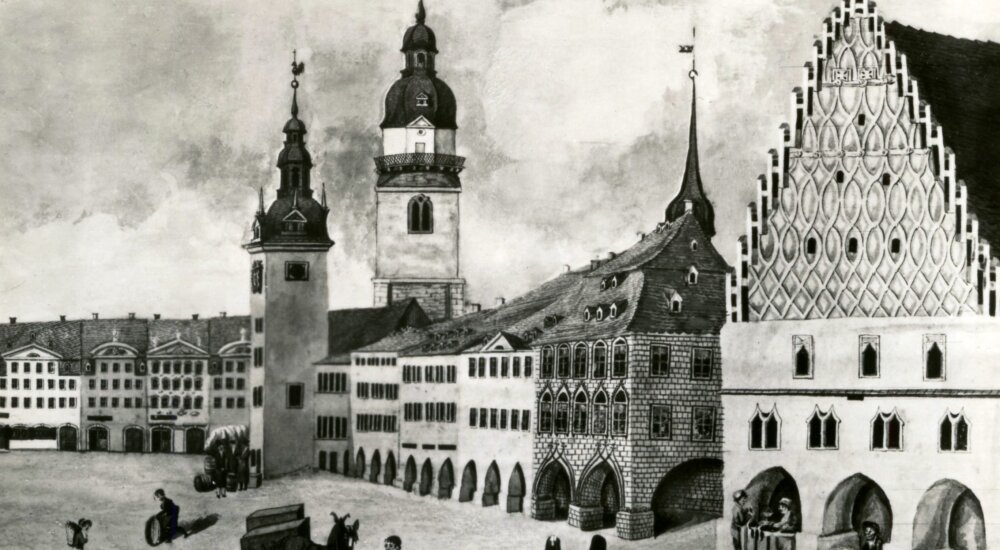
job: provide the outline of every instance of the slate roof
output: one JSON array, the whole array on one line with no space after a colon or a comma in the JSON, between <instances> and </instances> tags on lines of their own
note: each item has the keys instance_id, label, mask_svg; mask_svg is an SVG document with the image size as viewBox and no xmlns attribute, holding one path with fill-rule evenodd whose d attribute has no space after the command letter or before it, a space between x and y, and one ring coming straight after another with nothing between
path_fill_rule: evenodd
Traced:
<instances>
[{"instance_id":1,"label":"slate roof","mask_svg":"<svg viewBox=\"0 0 1000 550\"><path fill-rule=\"evenodd\" d=\"M430 320L415 299L407 299L385 307L333 310L328 312L328 356L317 363L326 365L349 364L351 351L373 343L395 332L404 330L408 327L422 327L429 324Z\"/></svg>"},{"instance_id":2,"label":"slate roof","mask_svg":"<svg viewBox=\"0 0 1000 550\"><path fill-rule=\"evenodd\" d=\"M82 324L83 344L83 358L89 358L93 349L100 345L114 341L115 337L115 331L117 331L117 341L135 348L141 356L147 352L148 329L147 321L143 319L106 319L75 321Z\"/></svg>"},{"instance_id":3,"label":"slate roof","mask_svg":"<svg viewBox=\"0 0 1000 550\"><path fill-rule=\"evenodd\" d=\"M251 320L249 316L228 316L226 317L216 317L209 319L209 333L208 350L210 354L217 355L222 347L234 342L241 341L242 337L242 331L246 331L246 337L249 338L252 329L251 324Z\"/></svg>"},{"instance_id":4,"label":"slate roof","mask_svg":"<svg viewBox=\"0 0 1000 550\"><path fill-rule=\"evenodd\" d=\"M175 340L179 334L181 339L200 348L205 349L209 347L209 319L161 319L159 320L150 320L148 332L149 338L148 348L151 350Z\"/></svg>"},{"instance_id":5,"label":"slate roof","mask_svg":"<svg viewBox=\"0 0 1000 550\"><path fill-rule=\"evenodd\" d=\"M944 142L956 155L956 175L965 181L969 194L969 210L977 215L980 235L996 246L1000 241L1000 161L997 151L1000 146L1000 77L1000 44L952 37L925 31L894 22L886 22L888 37L895 42L898 52L906 54L909 74L919 82L920 97L931 106L931 114L943 127Z\"/></svg>"}]
</instances>

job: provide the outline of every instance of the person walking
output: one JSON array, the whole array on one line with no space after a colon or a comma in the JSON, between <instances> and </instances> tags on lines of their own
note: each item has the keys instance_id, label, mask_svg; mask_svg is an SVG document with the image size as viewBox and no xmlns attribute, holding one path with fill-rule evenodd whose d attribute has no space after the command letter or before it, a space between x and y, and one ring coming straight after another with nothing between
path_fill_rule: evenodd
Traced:
<instances>
[{"instance_id":1,"label":"person walking","mask_svg":"<svg viewBox=\"0 0 1000 550\"><path fill-rule=\"evenodd\" d=\"M748 497L746 491L742 490L738 490L733 495L734 505L732 509L731 534L734 550L742 550L741 532L744 527L749 527L754 518L753 515L753 508L747 504Z\"/></svg>"},{"instance_id":2,"label":"person walking","mask_svg":"<svg viewBox=\"0 0 1000 550\"><path fill-rule=\"evenodd\" d=\"M164 489L157 489L154 493L154 498L159 501L161 510L158 515L161 520L161 524L164 534L163 541L170 543L176 538L178 534L183 534L184 538L188 536L187 531L179 526L179 507L170 499L165 494Z\"/></svg>"},{"instance_id":3,"label":"person walking","mask_svg":"<svg viewBox=\"0 0 1000 550\"><path fill-rule=\"evenodd\" d=\"M248 443L245 439L241 439L237 448L237 464L238 490L242 491L247 490L250 476L249 461L250 452Z\"/></svg>"},{"instance_id":4,"label":"person walking","mask_svg":"<svg viewBox=\"0 0 1000 550\"><path fill-rule=\"evenodd\" d=\"M591 540L589 550L607 550L607 544L606 540L603 536L599 535L594 535Z\"/></svg>"},{"instance_id":5,"label":"person walking","mask_svg":"<svg viewBox=\"0 0 1000 550\"><path fill-rule=\"evenodd\" d=\"M553 535L554 536L550 536L546 539L545 550L561 550L561 542L558 537Z\"/></svg>"},{"instance_id":6,"label":"person walking","mask_svg":"<svg viewBox=\"0 0 1000 550\"><path fill-rule=\"evenodd\" d=\"M222 456L221 461L223 465L223 472L221 482L221 494L222 498L227 498L227 484L229 475L231 474L235 475L236 466L231 445L228 438L222 440L221 449Z\"/></svg>"},{"instance_id":7,"label":"person walking","mask_svg":"<svg viewBox=\"0 0 1000 550\"><path fill-rule=\"evenodd\" d=\"M221 443L217 442L210 448L210 452L215 460L215 468L213 472L213 476L212 481L215 486L217 498L222 498L225 492L226 486L226 472L223 453L221 449Z\"/></svg>"}]
</instances>

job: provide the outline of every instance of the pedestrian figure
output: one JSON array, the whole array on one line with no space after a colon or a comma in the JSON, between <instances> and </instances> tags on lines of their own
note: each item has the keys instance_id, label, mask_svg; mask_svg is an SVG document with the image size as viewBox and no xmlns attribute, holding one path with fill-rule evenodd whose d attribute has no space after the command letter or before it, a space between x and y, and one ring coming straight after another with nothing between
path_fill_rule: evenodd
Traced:
<instances>
[{"instance_id":1,"label":"pedestrian figure","mask_svg":"<svg viewBox=\"0 0 1000 550\"><path fill-rule=\"evenodd\" d=\"M226 498L227 494L227 488L228 478L231 474L235 477L237 467L232 447L230 442L227 438L223 440L221 447L224 473L222 479L222 487L221 494L222 498Z\"/></svg>"},{"instance_id":2,"label":"pedestrian figure","mask_svg":"<svg viewBox=\"0 0 1000 550\"><path fill-rule=\"evenodd\" d=\"M215 458L216 463L216 467L213 478L213 483L216 488L216 494L217 498L221 498L225 495L226 489L226 469L224 452L222 451L223 443L218 441L213 447L211 451Z\"/></svg>"},{"instance_id":3,"label":"pedestrian figure","mask_svg":"<svg viewBox=\"0 0 1000 550\"><path fill-rule=\"evenodd\" d=\"M560 539L556 536L549 536L546 541L545 550L561 550L561 543Z\"/></svg>"},{"instance_id":4,"label":"pedestrian figure","mask_svg":"<svg viewBox=\"0 0 1000 550\"><path fill-rule=\"evenodd\" d=\"M879 525L870 521L866 521L862 523L861 542L860 550L882 550L884 542L881 538Z\"/></svg>"},{"instance_id":5,"label":"pedestrian figure","mask_svg":"<svg viewBox=\"0 0 1000 550\"><path fill-rule=\"evenodd\" d=\"M67 545L71 548L80 550L84 550L85 546L88 541L88 535L89 529L92 525L91 519L81 518L75 523L70 521L64 524L67 534Z\"/></svg>"},{"instance_id":6,"label":"pedestrian figure","mask_svg":"<svg viewBox=\"0 0 1000 550\"><path fill-rule=\"evenodd\" d=\"M385 539L384 544L384 550L401 550L401 538L395 535L391 535Z\"/></svg>"},{"instance_id":7,"label":"pedestrian figure","mask_svg":"<svg viewBox=\"0 0 1000 550\"><path fill-rule=\"evenodd\" d=\"M742 550L741 543L741 532L743 527L749 527L754 518L753 515L753 508L747 504L748 497L746 491L742 490L738 490L733 495L734 505L732 511L731 534L734 550Z\"/></svg>"},{"instance_id":8,"label":"pedestrian figure","mask_svg":"<svg viewBox=\"0 0 1000 550\"><path fill-rule=\"evenodd\" d=\"M237 449L237 464L238 490L242 491L248 488L250 474L249 463L250 452L248 442L244 439L240 439Z\"/></svg>"},{"instance_id":9,"label":"pedestrian figure","mask_svg":"<svg viewBox=\"0 0 1000 550\"><path fill-rule=\"evenodd\" d=\"M165 534L163 541L170 543L176 538L178 534L183 534L185 538L189 534L178 525L179 517L179 507L171 499L167 498L163 489L157 489L154 493L154 498L159 501L161 510L158 516L160 519L161 529Z\"/></svg>"},{"instance_id":10,"label":"pedestrian figure","mask_svg":"<svg viewBox=\"0 0 1000 550\"><path fill-rule=\"evenodd\" d=\"M606 540L603 536L599 535L593 535L590 545L590 550L607 550L607 544Z\"/></svg>"},{"instance_id":11,"label":"pedestrian figure","mask_svg":"<svg viewBox=\"0 0 1000 550\"><path fill-rule=\"evenodd\" d=\"M783 533L793 533L798 531L798 519L792 509L792 501L788 498L781 498L779 502L779 510L780 516L777 521L765 521L761 523L760 527L762 531L778 532Z\"/></svg>"}]
</instances>

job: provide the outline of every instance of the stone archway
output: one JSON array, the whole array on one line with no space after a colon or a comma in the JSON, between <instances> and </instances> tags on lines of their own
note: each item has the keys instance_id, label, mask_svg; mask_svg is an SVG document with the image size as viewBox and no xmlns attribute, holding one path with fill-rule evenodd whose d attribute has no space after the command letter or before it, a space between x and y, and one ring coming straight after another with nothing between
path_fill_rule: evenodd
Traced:
<instances>
[{"instance_id":1,"label":"stone archway","mask_svg":"<svg viewBox=\"0 0 1000 550\"><path fill-rule=\"evenodd\" d=\"M424 461L421 471L419 489L419 495L424 496L430 494L433 483L433 467L429 458Z\"/></svg>"},{"instance_id":2,"label":"stone archway","mask_svg":"<svg viewBox=\"0 0 1000 550\"><path fill-rule=\"evenodd\" d=\"M109 434L107 428L103 426L91 426L88 430L88 449L91 451L109 451Z\"/></svg>"},{"instance_id":3,"label":"stone archway","mask_svg":"<svg viewBox=\"0 0 1000 550\"><path fill-rule=\"evenodd\" d=\"M477 489L477 474L475 462L470 460L464 469L461 484L459 496L459 502L468 502L472 500Z\"/></svg>"},{"instance_id":4,"label":"stone archway","mask_svg":"<svg viewBox=\"0 0 1000 550\"><path fill-rule=\"evenodd\" d=\"M673 468L662 477L652 497L651 508L655 514L654 533L659 534L666 531L708 521L722 516L723 507L722 480L723 465L721 460L706 458L687 461Z\"/></svg>"},{"instance_id":5,"label":"stone archway","mask_svg":"<svg viewBox=\"0 0 1000 550\"><path fill-rule=\"evenodd\" d=\"M394 454L390 451L386 460L385 467L385 472L383 476L383 483L386 485L393 485L396 475L396 463Z\"/></svg>"},{"instance_id":6,"label":"stone archway","mask_svg":"<svg viewBox=\"0 0 1000 550\"><path fill-rule=\"evenodd\" d=\"M380 453L377 448L372 455L371 464L369 471L369 481L373 483L378 483L381 472L381 460Z\"/></svg>"},{"instance_id":7,"label":"stone archway","mask_svg":"<svg viewBox=\"0 0 1000 550\"><path fill-rule=\"evenodd\" d=\"M508 480L507 503L507 513L523 512L523 501L525 493L525 481L522 469L519 464L516 464Z\"/></svg>"},{"instance_id":8,"label":"stone archway","mask_svg":"<svg viewBox=\"0 0 1000 550\"><path fill-rule=\"evenodd\" d=\"M78 450L78 430L76 426L72 425L64 425L59 428L58 433L58 449L61 451L74 451Z\"/></svg>"},{"instance_id":9,"label":"stone archway","mask_svg":"<svg viewBox=\"0 0 1000 550\"><path fill-rule=\"evenodd\" d=\"M414 458L413 458L412 454L407 460L404 472L403 490L411 493L417 478L417 470Z\"/></svg>"},{"instance_id":10,"label":"stone archway","mask_svg":"<svg viewBox=\"0 0 1000 550\"><path fill-rule=\"evenodd\" d=\"M573 481L568 469L559 461L553 460L541 469L536 481L533 493L533 510L532 515L534 519L545 520L559 520L568 518L570 503L573 497Z\"/></svg>"},{"instance_id":11,"label":"stone archway","mask_svg":"<svg viewBox=\"0 0 1000 550\"><path fill-rule=\"evenodd\" d=\"M172 452L172 442L173 432L169 427L159 426L151 429L151 447L150 451L156 453L168 453Z\"/></svg>"},{"instance_id":12,"label":"stone archway","mask_svg":"<svg viewBox=\"0 0 1000 550\"><path fill-rule=\"evenodd\" d=\"M580 515L577 519L579 528L586 530L615 526L617 513L622 507L622 490L617 471L605 460L590 469L584 476L577 491Z\"/></svg>"},{"instance_id":13,"label":"stone archway","mask_svg":"<svg viewBox=\"0 0 1000 550\"><path fill-rule=\"evenodd\" d=\"M141 453L145 451L144 431L141 427L135 426L131 426L124 429L123 435L125 452L130 452Z\"/></svg>"},{"instance_id":14,"label":"stone archway","mask_svg":"<svg viewBox=\"0 0 1000 550\"><path fill-rule=\"evenodd\" d=\"M757 474L745 488L748 498L747 502L753 508L758 519L766 519L765 515L778 512L779 502L784 498L788 498L792 503L792 510L796 517L801 518L801 501L797 484L794 479L783 467L772 467Z\"/></svg>"},{"instance_id":15,"label":"stone archway","mask_svg":"<svg viewBox=\"0 0 1000 550\"><path fill-rule=\"evenodd\" d=\"M937 550L941 549L964 550L986 550L985 524L982 508L978 498L967 486L950 479L944 479L936 482L927 490L919 502L913 525L912 550Z\"/></svg>"},{"instance_id":16,"label":"stone archway","mask_svg":"<svg viewBox=\"0 0 1000 550\"><path fill-rule=\"evenodd\" d=\"M450 499L451 497L454 485L454 473L452 463L450 459L446 459L440 469L438 479L438 498L443 499Z\"/></svg>"},{"instance_id":17,"label":"stone archway","mask_svg":"<svg viewBox=\"0 0 1000 550\"><path fill-rule=\"evenodd\" d=\"M363 448L359 448L355 461L355 467L354 476L360 479L364 478L366 463L366 457Z\"/></svg>"},{"instance_id":18,"label":"stone archway","mask_svg":"<svg viewBox=\"0 0 1000 550\"><path fill-rule=\"evenodd\" d=\"M858 535L864 523L870 522L876 525L884 542L890 542L892 533L892 512L890 502L880 486L863 474L857 473L840 482L827 498L824 510L822 532L818 539L818 548L823 549L839 548L846 544L857 544Z\"/></svg>"},{"instance_id":19,"label":"stone archway","mask_svg":"<svg viewBox=\"0 0 1000 550\"><path fill-rule=\"evenodd\" d=\"M200 454L205 452L205 439L206 437L204 428L196 427L191 427L186 430L185 435L185 452L188 454Z\"/></svg>"},{"instance_id":20,"label":"stone archway","mask_svg":"<svg viewBox=\"0 0 1000 550\"><path fill-rule=\"evenodd\" d=\"M482 504L484 507L497 505L501 484L499 468L494 460L488 468L485 479L482 497Z\"/></svg>"}]
</instances>

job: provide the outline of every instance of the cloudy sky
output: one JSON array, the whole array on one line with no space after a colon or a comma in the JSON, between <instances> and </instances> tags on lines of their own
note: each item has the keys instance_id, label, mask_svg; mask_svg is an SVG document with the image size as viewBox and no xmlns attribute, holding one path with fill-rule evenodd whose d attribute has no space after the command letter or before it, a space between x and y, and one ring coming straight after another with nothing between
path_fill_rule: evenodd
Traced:
<instances>
[{"instance_id":1,"label":"cloudy sky","mask_svg":"<svg viewBox=\"0 0 1000 550\"><path fill-rule=\"evenodd\" d=\"M248 256L240 247L254 210L257 186L273 198L282 125L288 117L290 52L295 47L308 64L299 97L317 167L313 182L326 181L332 210L331 303L334 307L370 305L373 252L373 156L378 153L381 98L402 65L399 43L416 10L414 0L279 2L0 1L0 225L0 315L31 319L158 312L168 315L248 312ZM577 264L632 244L636 233L654 227L678 185L687 144L690 57L677 52L697 25L699 130L703 177L717 212L716 246L731 261L755 178L764 168L766 151L778 143L777 127L788 116L790 90L801 83L801 67L834 2L827 0L427 0L428 23L438 35L438 73L455 91L459 104L458 151L468 159L463 176L461 259L471 298L489 306L497 295L511 297L554 275L563 264ZM880 6L885 17L925 29L970 38L1000 41L1000 12L979 0L891 0Z\"/></svg>"}]
</instances>

